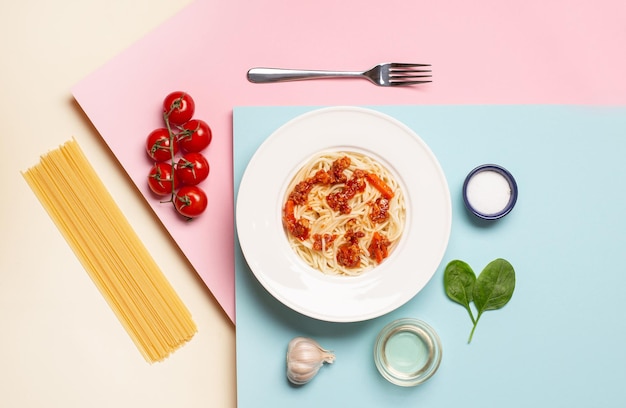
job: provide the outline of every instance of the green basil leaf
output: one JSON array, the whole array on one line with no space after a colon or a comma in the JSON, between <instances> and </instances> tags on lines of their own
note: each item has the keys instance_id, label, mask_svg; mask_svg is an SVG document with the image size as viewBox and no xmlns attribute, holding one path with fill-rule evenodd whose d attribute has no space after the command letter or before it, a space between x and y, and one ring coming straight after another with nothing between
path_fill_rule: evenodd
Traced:
<instances>
[{"instance_id":1,"label":"green basil leaf","mask_svg":"<svg viewBox=\"0 0 626 408\"><path fill-rule=\"evenodd\" d=\"M444 271L444 286L447 296L452 300L464 306L470 315L473 322L474 320L473 314L470 307L470 303L473 298L473 294L476 277L471 267L465 262L458 260L454 260L449 262Z\"/></svg>"},{"instance_id":2,"label":"green basil leaf","mask_svg":"<svg viewBox=\"0 0 626 408\"><path fill-rule=\"evenodd\" d=\"M483 311L499 309L508 303L513 294L515 286L515 272L513 267L508 261L499 258L489 263L479 275L474 286L473 293L473 300L478 312L479 318Z\"/></svg>"}]
</instances>

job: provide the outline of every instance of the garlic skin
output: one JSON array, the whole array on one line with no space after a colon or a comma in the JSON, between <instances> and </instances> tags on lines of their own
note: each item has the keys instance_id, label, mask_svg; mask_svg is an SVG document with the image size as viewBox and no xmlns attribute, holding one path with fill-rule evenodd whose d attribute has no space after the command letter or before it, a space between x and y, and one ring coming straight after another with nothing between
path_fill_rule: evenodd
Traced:
<instances>
[{"instance_id":1,"label":"garlic skin","mask_svg":"<svg viewBox=\"0 0 626 408\"><path fill-rule=\"evenodd\" d=\"M297 385L303 385L310 381L318 372L324 363L333 363L335 359L335 355L331 352L324 349L313 339L304 337L295 337L288 343L287 358L287 376L290 382Z\"/></svg>"}]
</instances>

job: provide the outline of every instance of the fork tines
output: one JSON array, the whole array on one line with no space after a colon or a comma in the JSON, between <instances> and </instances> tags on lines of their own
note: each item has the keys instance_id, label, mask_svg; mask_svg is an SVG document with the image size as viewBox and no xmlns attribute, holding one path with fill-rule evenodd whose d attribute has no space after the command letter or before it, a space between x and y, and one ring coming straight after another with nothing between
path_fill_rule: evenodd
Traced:
<instances>
[{"instance_id":1,"label":"fork tines","mask_svg":"<svg viewBox=\"0 0 626 408\"><path fill-rule=\"evenodd\" d=\"M424 69L431 66L430 64L399 63L391 63L389 66L389 77L390 85L412 85L433 82L430 80L420 79L423 78L428 78L432 77L431 73L431 69Z\"/></svg>"}]
</instances>

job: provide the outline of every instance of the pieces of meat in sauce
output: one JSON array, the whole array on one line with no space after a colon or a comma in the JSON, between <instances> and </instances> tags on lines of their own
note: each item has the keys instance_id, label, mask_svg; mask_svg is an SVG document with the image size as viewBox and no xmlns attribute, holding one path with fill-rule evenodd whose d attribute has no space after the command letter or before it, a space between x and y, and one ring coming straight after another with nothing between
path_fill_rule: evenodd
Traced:
<instances>
[{"instance_id":1,"label":"pieces of meat in sauce","mask_svg":"<svg viewBox=\"0 0 626 408\"><path fill-rule=\"evenodd\" d=\"M287 229L293 236L302 241L309 239L310 235L310 228L309 221L305 219L296 219L294 211L296 205L307 205L309 193L316 184L327 185L345 184L340 190L327 195L326 201L330 208L343 214L349 214L352 210L349 201L358 194L364 191L368 182L381 192L382 196L369 203L370 209L369 218L374 223L384 223L389 217L389 199L394 196L392 190L377 176L359 169L355 169L349 180L344 171L351 165L351 159L346 156L334 161L329 170L318 170L313 176L298 183L290 193L283 211L283 221ZM354 230L358 222L353 219L348 222L348 230L344 236L345 242L338 246L336 257L339 264L347 268L357 268L360 264L360 258L362 251L359 246L359 240L365 236L363 232ZM369 256L378 263L388 256L389 239L376 232L368 247ZM331 245L336 240L337 236L333 234L314 234L312 238L313 242L312 246L314 250L322 250Z\"/></svg>"},{"instance_id":2,"label":"pieces of meat in sauce","mask_svg":"<svg viewBox=\"0 0 626 408\"><path fill-rule=\"evenodd\" d=\"M347 268L355 268L359 266L361 261L360 260L361 251L359 245L359 239L366 235L361 231L355 231L351 228L346 231L344 235L345 243L339 245L336 257L338 263Z\"/></svg>"}]
</instances>

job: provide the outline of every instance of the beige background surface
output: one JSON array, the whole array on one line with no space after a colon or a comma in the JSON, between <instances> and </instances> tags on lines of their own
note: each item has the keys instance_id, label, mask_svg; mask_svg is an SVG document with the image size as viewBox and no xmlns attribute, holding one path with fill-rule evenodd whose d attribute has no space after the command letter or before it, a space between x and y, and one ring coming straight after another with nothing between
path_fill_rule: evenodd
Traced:
<instances>
[{"instance_id":1,"label":"beige background surface","mask_svg":"<svg viewBox=\"0 0 626 408\"><path fill-rule=\"evenodd\" d=\"M161 226L71 96L69 88L188 4L192 0L96 0L85 2L73 0L5 2L0 15L0 106L4 155L0 165L4 182L0 213L2 237L0 250L0 407L232 407L236 406L235 347L235 329ZM72 138L76 139L125 214L193 315L199 329L194 339L164 362L151 365L146 363L22 177L21 172L36 164L41 155Z\"/></svg>"}]
</instances>

